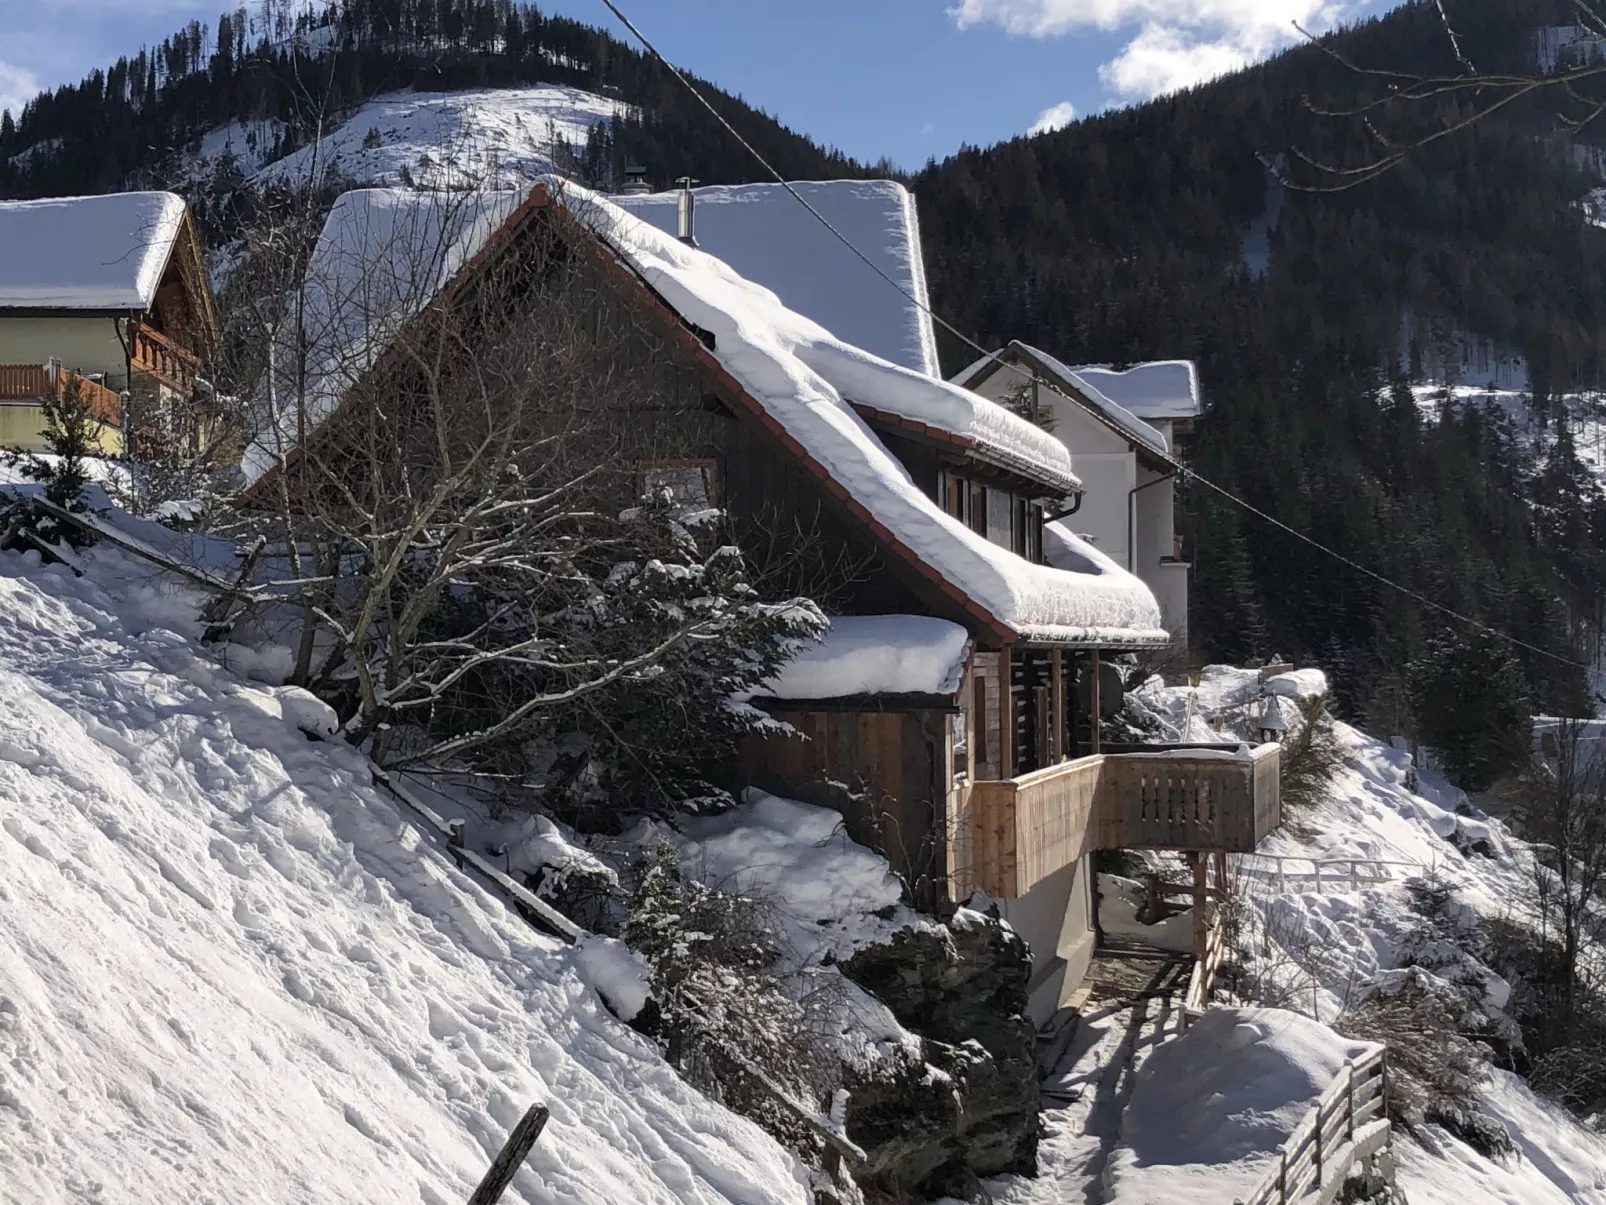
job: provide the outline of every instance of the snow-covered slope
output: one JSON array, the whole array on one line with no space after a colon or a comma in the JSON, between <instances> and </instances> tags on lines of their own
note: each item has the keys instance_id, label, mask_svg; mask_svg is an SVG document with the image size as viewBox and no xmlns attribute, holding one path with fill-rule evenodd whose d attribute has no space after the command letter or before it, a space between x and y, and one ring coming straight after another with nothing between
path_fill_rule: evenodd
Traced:
<instances>
[{"instance_id":1,"label":"snow-covered slope","mask_svg":"<svg viewBox=\"0 0 1606 1205\"><path fill-rule=\"evenodd\" d=\"M529 188L540 176L556 169L566 149L580 150L594 127L628 110L621 102L559 85L444 93L400 92L375 97L346 115L315 150L308 146L274 159L279 132L271 125L225 126L206 135L186 172L194 179L206 178L225 154L231 155L244 175L255 183L298 184L331 174L363 184L394 186Z\"/></svg>"},{"instance_id":2,"label":"snow-covered slope","mask_svg":"<svg viewBox=\"0 0 1606 1205\"><path fill-rule=\"evenodd\" d=\"M506 1202L740 1205L807 1201L799 1167L768 1136L687 1088L647 1042L606 1013L568 949L537 934L453 866L371 785L363 759L346 745L311 742L296 726L296 698L234 680L190 639L191 602L103 545L89 552L89 577L0 553L0 1201L31 1205L103 1200L139 1205L201 1198L238 1202L440 1205L465 1199L525 1106L545 1100L554 1117Z\"/></svg>"}]
</instances>

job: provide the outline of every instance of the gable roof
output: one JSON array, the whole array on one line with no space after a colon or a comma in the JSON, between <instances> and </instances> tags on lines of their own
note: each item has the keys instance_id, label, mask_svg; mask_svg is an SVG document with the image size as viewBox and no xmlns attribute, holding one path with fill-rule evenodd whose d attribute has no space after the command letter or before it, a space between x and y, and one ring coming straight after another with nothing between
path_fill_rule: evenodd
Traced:
<instances>
[{"instance_id":1,"label":"gable roof","mask_svg":"<svg viewBox=\"0 0 1606 1205\"><path fill-rule=\"evenodd\" d=\"M924 412L962 405L978 427L1020 425L1061 447L1052 437L984 399L879 359L837 339L707 253L690 247L579 187L554 178L529 194L494 195L477 208L433 194L381 192L336 208L312 257L308 290L367 287L350 275L363 263L369 232L410 231L440 258L428 268L429 255L405 257L418 272L397 270L391 257L377 254L371 274L387 284L379 300L397 302L364 330L336 329L338 370L318 374L319 422L328 417L402 326L442 288L452 289L477 259L517 231L529 213L542 208L597 239L597 252L659 311L669 332L716 375L736 403L779 439L868 530L891 555L953 599L994 639L1133 647L1165 641L1155 598L1140 580L1124 571L1072 572L1030 563L958 523L925 495L852 407L852 401ZM460 220L415 218L400 226L371 218L376 213L404 213L447 203L459 206ZM244 468L256 485L277 463L258 436ZM713 350L692 333L692 327L711 336Z\"/></svg>"},{"instance_id":2,"label":"gable roof","mask_svg":"<svg viewBox=\"0 0 1606 1205\"><path fill-rule=\"evenodd\" d=\"M151 306L188 216L184 200L169 192L134 192L108 195L0 203L0 309L61 309L95 311L145 311Z\"/></svg>"},{"instance_id":3,"label":"gable roof","mask_svg":"<svg viewBox=\"0 0 1606 1205\"><path fill-rule=\"evenodd\" d=\"M1030 377L1011 366L1021 366L1052 382L1065 396L1048 395L1050 403L1057 405L1068 398L1139 451L1147 451L1169 462L1171 454L1166 438L1160 431L1091 385L1077 373L1046 353L1016 340L998 351L984 356L956 375L955 382L975 389L998 372L1008 372L1025 380Z\"/></svg>"},{"instance_id":4,"label":"gable roof","mask_svg":"<svg viewBox=\"0 0 1606 1205\"><path fill-rule=\"evenodd\" d=\"M842 340L901 367L932 377L940 376L914 197L900 184L890 180L801 182L791 185L823 216L916 301L881 278L826 229L780 184L751 184L694 188L697 244L750 281L773 291L788 308L812 319ZM611 196L610 202L671 235L678 231L677 192Z\"/></svg>"}]
</instances>

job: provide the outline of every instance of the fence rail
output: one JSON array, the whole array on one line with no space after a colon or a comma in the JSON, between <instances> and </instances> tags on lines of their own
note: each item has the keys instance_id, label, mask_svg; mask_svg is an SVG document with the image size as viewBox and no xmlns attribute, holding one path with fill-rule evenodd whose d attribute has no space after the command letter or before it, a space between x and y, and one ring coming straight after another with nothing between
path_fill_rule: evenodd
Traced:
<instances>
[{"instance_id":1,"label":"fence rail","mask_svg":"<svg viewBox=\"0 0 1606 1205\"><path fill-rule=\"evenodd\" d=\"M1388 1071L1385 1049L1349 1061L1281 1148L1278 1163L1250 1195L1235 1200L1234 1205L1292 1205L1310 1200L1322 1205L1333 1200L1353 1164L1387 1147L1392 1135L1387 1115Z\"/></svg>"},{"instance_id":2,"label":"fence rail","mask_svg":"<svg viewBox=\"0 0 1606 1205\"><path fill-rule=\"evenodd\" d=\"M1329 884L1337 891L1347 890L1351 892L1396 879L1425 873L1428 868L1419 862L1360 858L1313 858L1308 856L1260 854L1256 853L1242 858L1237 865L1240 871L1264 882L1275 883L1280 894L1287 892L1289 883L1312 882L1317 895L1323 894ZM1396 875L1392 868L1400 868L1404 873ZM1268 868L1258 863L1273 863ZM1297 864L1290 870L1289 863Z\"/></svg>"}]
</instances>

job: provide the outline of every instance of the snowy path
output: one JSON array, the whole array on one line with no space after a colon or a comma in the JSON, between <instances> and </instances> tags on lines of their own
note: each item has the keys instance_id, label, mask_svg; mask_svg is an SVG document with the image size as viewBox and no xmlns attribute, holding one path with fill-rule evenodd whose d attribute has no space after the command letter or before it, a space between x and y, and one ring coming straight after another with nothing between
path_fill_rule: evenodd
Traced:
<instances>
[{"instance_id":1,"label":"snowy path","mask_svg":"<svg viewBox=\"0 0 1606 1205\"><path fill-rule=\"evenodd\" d=\"M185 634L192 601L155 586L119 553L94 549L90 579L0 555L0 1202L162 1204L179 1200L439 1204L463 1200L526 1105L546 1100L554 1118L505 1201L562 1205L804 1202L798 1167L770 1138L686 1088L644 1040L607 1015L566 949L537 935L430 846L369 783L364 761L349 747L308 741L271 690L243 685L212 663Z\"/></svg>"}]
</instances>

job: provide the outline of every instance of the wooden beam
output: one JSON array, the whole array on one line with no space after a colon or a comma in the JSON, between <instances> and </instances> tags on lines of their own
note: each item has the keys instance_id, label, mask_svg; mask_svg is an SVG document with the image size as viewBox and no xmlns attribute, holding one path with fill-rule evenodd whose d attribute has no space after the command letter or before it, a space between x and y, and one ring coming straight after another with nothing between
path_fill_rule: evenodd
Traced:
<instances>
[{"instance_id":1,"label":"wooden beam","mask_svg":"<svg viewBox=\"0 0 1606 1205\"><path fill-rule=\"evenodd\" d=\"M1090 652L1091 681L1090 688L1091 717L1090 738L1090 754L1100 753L1101 705L1100 673L1101 669L1100 652L1099 648L1092 648Z\"/></svg>"},{"instance_id":2,"label":"wooden beam","mask_svg":"<svg viewBox=\"0 0 1606 1205\"><path fill-rule=\"evenodd\" d=\"M531 1106L511 1133L506 1143L481 1182L469 1199L468 1205L496 1205L547 1123L550 1115L547 1106L538 1104Z\"/></svg>"},{"instance_id":3,"label":"wooden beam","mask_svg":"<svg viewBox=\"0 0 1606 1205\"><path fill-rule=\"evenodd\" d=\"M998 755L999 775L1000 779L1011 779L1015 773L1015 721L1012 686L1014 647L1012 643L1004 643L998 657L999 725L999 751Z\"/></svg>"},{"instance_id":4,"label":"wooden beam","mask_svg":"<svg viewBox=\"0 0 1606 1205\"><path fill-rule=\"evenodd\" d=\"M1193 873L1193 924L1195 955L1202 965L1207 959L1209 930L1207 912L1207 879L1209 864L1206 856L1191 850L1186 856Z\"/></svg>"},{"instance_id":5,"label":"wooden beam","mask_svg":"<svg viewBox=\"0 0 1606 1205\"><path fill-rule=\"evenodd\" d=\"M1065 703L1062 650L1055 648L1050 651L1050 670L1051 680L1050 703L1049 746L1045 752L1048 763L1056 763L1064 759Z\"/></svg>"}]
</instances>

